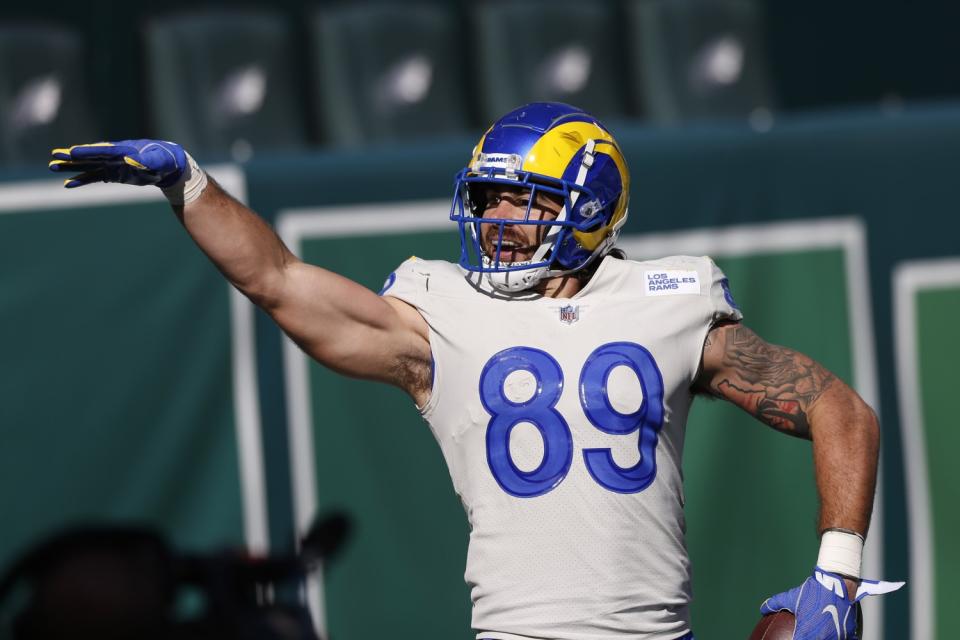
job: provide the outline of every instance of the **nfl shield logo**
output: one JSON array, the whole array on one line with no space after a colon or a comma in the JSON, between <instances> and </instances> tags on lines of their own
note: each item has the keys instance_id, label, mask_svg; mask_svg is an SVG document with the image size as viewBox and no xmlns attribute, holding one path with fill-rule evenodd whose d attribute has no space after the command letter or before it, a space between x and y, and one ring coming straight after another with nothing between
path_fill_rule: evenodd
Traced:
<instances>
[{"instance_id":1,"label":"nfl shield logo","mask_svg":"<svg viewBox=\"0 0 960 640\"><path fill-rule=\"evenodd\" d=\"M559 309L559 315L560 321L570 325L579 320L579 306L567 305Z\"/></svg>"}]
</instances>

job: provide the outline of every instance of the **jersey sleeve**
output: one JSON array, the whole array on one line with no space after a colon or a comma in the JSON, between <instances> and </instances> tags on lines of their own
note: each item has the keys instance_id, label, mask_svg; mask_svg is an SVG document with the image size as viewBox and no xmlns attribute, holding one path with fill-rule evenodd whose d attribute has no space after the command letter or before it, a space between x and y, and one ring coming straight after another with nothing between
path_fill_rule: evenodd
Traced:
<instances>
[{"instance_id":1,"label":"jersey sleeve","mask_svg":"<svg viewBox=\"0 0 960 640\"><path fill-rule=\"evenodd\" d=\"M708 256L709 282L709 297L713 315L712 324L724 321L739 321L744 317L732 294L728 279L721 269Z\"/></svg>"},{"instance_id":2,"label":"jersey sleeve","mask_svg":"<svg viewBox=\"0 0 960 640\"><path fill-rule=\"evenodd\" d=\"M425 262L414 256L401 263L386 279L378 295L395 297L417 308L422 309L427 290L427 285L429 274Z\"/></svg>"}]
</instances>

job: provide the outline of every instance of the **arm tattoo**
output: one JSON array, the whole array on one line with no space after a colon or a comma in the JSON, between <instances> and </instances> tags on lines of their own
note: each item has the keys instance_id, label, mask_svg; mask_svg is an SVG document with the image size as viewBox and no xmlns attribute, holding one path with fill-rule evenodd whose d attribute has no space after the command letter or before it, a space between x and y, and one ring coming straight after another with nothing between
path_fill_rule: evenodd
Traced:
<instances>
[{"instance_id":1,"label":"arm tattoo","mask_svg":"<svg viewBox=\"0 0 960 640\"><path fill-rule=\"evenodd\" d=\"M807 412L836 378L818 363L805 355L764 341L748 328L738 325L723 331L715 347L723 349L722 355L723 373L710 382L710 390L715 395L733 402L767 424L779 430L801 438L811 438Z\"/></svg>"}]
</instances>

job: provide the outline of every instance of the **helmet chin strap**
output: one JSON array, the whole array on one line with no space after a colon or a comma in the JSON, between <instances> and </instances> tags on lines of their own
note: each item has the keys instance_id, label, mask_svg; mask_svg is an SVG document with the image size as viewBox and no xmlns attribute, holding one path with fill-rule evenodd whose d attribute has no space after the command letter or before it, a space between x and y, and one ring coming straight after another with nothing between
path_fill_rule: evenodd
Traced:
<instances>
[{"instance_id":1,"label":"helmet chin strap","mask_svg":"<svg viewBox=\"0 0 960 640\"><path fill-rule=\"evenodd\" d=\"M522 291L536 286L549 272L549 268L545 266L535 268L506 271L485 272L486 277L491 286L499 291L511 293ZM533 261L527 261L508 263L501 263L502 266L516 267ZM484 255L482 259L485 267L489 267L494 263L491 259Z\"/></svg>"}]
</instances>

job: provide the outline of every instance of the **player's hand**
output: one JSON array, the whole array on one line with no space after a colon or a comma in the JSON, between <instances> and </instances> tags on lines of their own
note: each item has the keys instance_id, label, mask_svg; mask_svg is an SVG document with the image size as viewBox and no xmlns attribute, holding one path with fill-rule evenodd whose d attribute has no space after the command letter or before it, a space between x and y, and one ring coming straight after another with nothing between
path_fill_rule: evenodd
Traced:
<instances>
[{"instance_id":1,"label":"player's hand","mask_svg":"<svg viewBox=\"0 0 960 640\"><path fill-rule=\"evenodd\" d=\"M859 601L869 595L879 595L899 589L905 583L862 580L854 598L850 598L842 576L821 570L818 566L809 578L800 586L767 599L761 606L761 616L783 610L790 611L796 618L795 640L860 640L859 618Z\"/></svg>"},{"instance_id":2,"label":"player's hand","mask_svg":"<svg viewBox=\"0 0 960 640\"><path fill-rule=\"evenodd\" d=\"M65 188L74 188L94 182L115 182L139 185L154 185L164 188L175 184L182 176L187 166L186 154L181 146L171 142L146 139L138 139L77 145L67 148L52 149L52 159L48 165L51 171L78 173L64 181Z\"/></svg>"}]
</instances>

